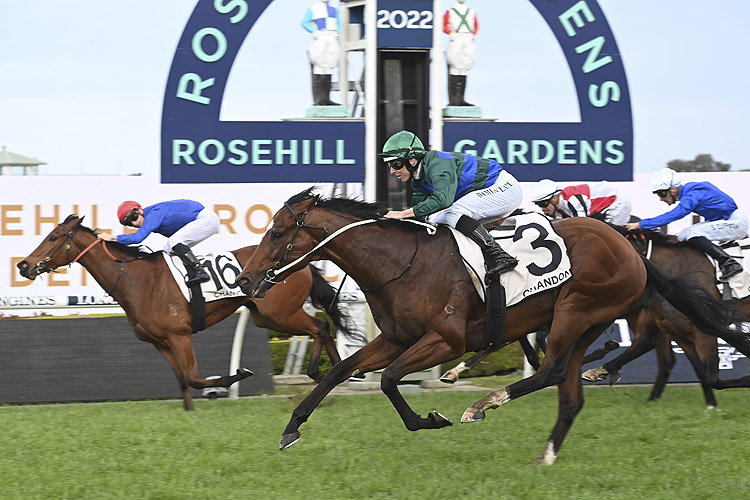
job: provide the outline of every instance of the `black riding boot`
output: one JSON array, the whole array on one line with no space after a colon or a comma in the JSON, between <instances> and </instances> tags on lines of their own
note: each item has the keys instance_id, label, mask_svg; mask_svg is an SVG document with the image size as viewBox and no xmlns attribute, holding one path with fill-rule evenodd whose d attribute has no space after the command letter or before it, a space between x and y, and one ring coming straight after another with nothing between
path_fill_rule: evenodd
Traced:
<instances>
[{"instance_id":1,"label":"black riding boot","mask_svg":"<svg viewBox=\"0 0 750 500\"><path fill-rule=\"evenodd\" d=\"M174 253L181 257L187 268L188 274L187 286L191 287L195 285L207 282L211 279L189 247L184 244L180 243L172 247Z\"/></svg>"},{"instance_id":2,"label":"black riding boot","mask_svg":"<svg viewBox=\"0 0 750 500\"><path fill-rule=\"evenodd\" d=\"M477 221L467 216L462 215L456 225L456 229L479 245L485 258L487 270L487 274L503 273L511 270L517 266L518 260L505 252L489 233L486 228Z\"/></svg>"},{"instance_id":3,"label":"black riding boot","mask_svg":"<svg viewBox=\"0 0 750 500\"><path fill-rule=\"evenodd\" d=\"M458 102L457 106L474 106L473 104L466 102L464 98L465 94L466 86L466 75L455 75L456 83L456 92L457 96L456 99Z\"/></svg>"},{"instance_id":4,"label":"black riding boot","mask_svg":"<svg viewBox=\"0 0 750 500\"><path fill-rule=\"evenodd\" d=\"M743 271L743 268L740 263L729 255L721 248L717 246L705 237L700 236L691 238L687 241L700 251L705 253L714 258L719 264L721 268L722 274L719 279L722 281L726 281L733 276Z\"/></svg>"},{"instance_id":5,"label":"black riding boot","mask_svg":"<svg viewBox=\"0 0 750 500\"><path fill-rule=\"evenodd\" d=\"M448 74L448 88L449 106L456 106L460 105L459 97L457 93L456 84L456 76Z\"/></svg>"},{"instance_id":6,"label":"black riding boot","mask_svg":"<svg viewBox=\"0 0 750 500\"><path fill-rule=\"evenodd\" d=\"M332 75L329 74L325 75L320 75L321 81L321 102L325 105L339 105L339 103L334 102L330 100L330 95L332 83Z\"/></svg>"}]
</instances>

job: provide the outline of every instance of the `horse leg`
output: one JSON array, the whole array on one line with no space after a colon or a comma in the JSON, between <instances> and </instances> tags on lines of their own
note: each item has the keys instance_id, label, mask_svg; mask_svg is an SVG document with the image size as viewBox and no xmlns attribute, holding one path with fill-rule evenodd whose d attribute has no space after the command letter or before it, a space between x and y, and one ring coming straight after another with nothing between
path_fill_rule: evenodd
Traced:
<instances>
[{"instance_id":1,"label":"horse leg","mask_svg":"<svg viewBox=\"0 0 750 500\"><path fill-rule=\"evenodd\" d=\"M182 394L184 410L189 411L195 410L191 390L183 374L177 361L170 348L161 344L154 344L159 353L161 354L170 366L175 374L179 384Z\"/></svg>"},{"instance_id":2,"label":"horse leg","mask_svg":"<svg viewBox=\"0 0 750 500\"><path fill-rule=\"evenodd\" d=\"M404 376L432 367L456 357L458 353L436 332L432 331L426 334L410 347L383 371L381 378L381 389L391 402L409 431L424 429L435 429L453 425L448 419L436 411L431 412L425 419L412 410L398 389L398 383Z\"/></svg>"},{"instance_id":3,"label":"horse leg","mask_svg":"<svg viewBox=\"0 0 750 500\"><path fill-rule=\"evenodd\" d=\"M708 336L691 326L689 331L693 334L689 336L695 340L695 342L691 342L678 338L674 338L690 362L700 383L708 409L712 409L717 407L717 402L711 386L711 381L717 380L718 376L718 367L717 342L715 337ZM674 357L670 346L669 350L673 359Z\"/></svg>"},{"instance_id":4,"label":"horse leg","mask_svg":"<svg viewBox=\"0 0 750 500\"><path fill-rule=\"evenodd\" d=\"M569 362L567 376L563 382L558 385L558 416L554 427L538 459L536 464L547 465L552 465L555 461L562 443L584 403L582 380L579 375L585 353L590 344L607 328L603 327L599 332L595 327L588 330L575 346Z\"/></svg>"},{"instance_id":5,"label":"horse leg","mask_svg":"<svg viewBox=\"0 0 750 500\"><path fill-rule=\"evenodd\" d=\"M174 373L179 373L178 377L183 377L187 384L191 387L198 390L210 387L229 387L234 383L253 375L253 371L240 367L234 375L225 375L208 380L199 377L198 369L198 365L193 346L191 336L187 335L172 335L168 340L169 350L174 358L177 369Z\"/></svg>"},{"instance_id":6,"label":"horse leg","mask_svg":"<svg viewBox=\"0 0 750 500\"><path fill-rule=\"evenodd\" d=\"M657 360L657 377L655 381L650 395L647 401L654 401L660 398L664 390L676 362L676 359L671 347L671 337L663 334L657 336L657 340L655 349ZM687 353L684 346L683 350ZM691 363L694 361L691 358Z\"/></svg>"},{"instance_id":7,"label":"horse leg","mask_svg":"<svg viewBox=\"0 0 750 500\"><path fill-rule=\"evenodd\" d=\"M617 383L620 379L619 371L624 365L648 352L654 348L659 334L659 330L653 318L647 311L643 310L634 317L630 315L627 319L628 323L634 332L634 339L632 344L621 354L610 361L599 367L585 371L581 376L584 379L593 382L602 381L606 379L609 374L610 378L610 385Z\"/></svg>"},{"instance_id":8,"label":"horse leg","mask_svg":"<svg viewBox=\"0 0 750 500\"><path fill-rule=\"evenodd\" d=\"M384 341L382 334L353 354L335 365L331 369L311 392L294 410L290 420L283 433L280 446L281 450L285 449L297 442L300 438L299 428L309 417L318 405L333 388L353 375L370 372L385 367L398 357L404 351L403 347Z\"/></svg>"},{"instance_id":9,"label":"horse leg","mask_svg":"<svg viewBox=\"0 0 750 500\"><path fill-rule=\"evenodd\" d=\"M439 379L442 382L452 384L457 381L461 373L472 369L480 362L488 356L492 352L489 350L482 350L479 351L469 358L463 361L453 368L445 372Z\"/></svg>"},{"instance_id":10,"label":"horse leg","mask_svg":"<svg viewBox=\"0 0 750 500\"><path fill-rule=\"evenodd\" d=\"M549 386L562 383L567 377L569 361L574 346L580 337L572 333L578 331L576 325L584 324L584 319L577 315L553 320L547 351L539 370L529 377L503 388L493 391L467 408L462 417L461 422L471 422L484 420L486 409L494 409L512 400ZM589 336L596 332L600 335L612 322L591 326L583 335Z\"/></svg>"}]
</instances>

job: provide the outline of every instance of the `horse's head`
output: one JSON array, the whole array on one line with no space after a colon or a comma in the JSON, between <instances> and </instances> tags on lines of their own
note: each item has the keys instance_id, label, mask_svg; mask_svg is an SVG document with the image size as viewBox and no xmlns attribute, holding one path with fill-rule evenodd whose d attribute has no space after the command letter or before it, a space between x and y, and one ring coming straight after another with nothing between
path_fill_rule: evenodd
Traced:
<instances>
[{"instance_id":1,"label":"horse's head","mask_svg":"<svg viewBox=\"0 0 750 500\"><path fill-rule=\"evenodd\" d=\"M311 188L287 200L283 207L273 217L270 229L267 230L256 250L244 267L236 281L243 293L254 298L263 298L268 289L286 276L308 264L312 257L304 255L312 249L326 232L325 227L312 225L308 221L309 212L318 200L318 196L312 195ZM294 262L301 257L300 262Z\"/></svg>"},{"instance_id":2,"label":"horse's head","mask_svg":"<svg viewBox=\"0 0 750 500\"><path fill-rule=\"evenodd\" d=\"M83 217L75 215L69 215L64 221L56 226L30 255L16 264L21 275L27 279L34 280L36 276L53 270L63 265L69 264L75 256L69 252L73 238L82 226Z\"/></svg>"}]
</instances>

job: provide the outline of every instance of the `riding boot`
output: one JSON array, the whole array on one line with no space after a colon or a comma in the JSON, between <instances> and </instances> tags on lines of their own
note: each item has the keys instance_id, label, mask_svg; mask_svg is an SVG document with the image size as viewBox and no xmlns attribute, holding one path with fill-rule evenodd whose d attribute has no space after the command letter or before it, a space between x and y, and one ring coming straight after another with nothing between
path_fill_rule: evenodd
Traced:
<instances>
[{"instance_id":1,"label":"riding boot","mask_svg":"<svg viewBox=\"0 0 750 500\"><path fill-rule=\"evenodd\" d=\"M318 84L319 79L317 75L313 73L311 76L311 82L313 101L313 105L319 105L319 82Z\"/></svg>"},{"instance_id":2,"label":"riding boot","mask_svg":"<svg viewBox=\"0 0 750 500\"><path fill-rule=\"evenodd\" d=\"M321 106L326 105L324 95L325 97L324 90L324 75L317 74L313 74L313 84L314 106Z\"/></svg>"},{"instance_id":3,"label":"riding boot","mask_svg":"<svg viewBox=\"0 0 750 500\"><path fill-rule=\"evenodd\" d=\"M324 105L339 105L339 103L334 102L330 100L331 83L332 75L328 74L326 75L320 75L322 83L321 86L322 91L321 100Z\"/></svg>"},{"instance_id":4,"label":"riding boot","mask_svg":"<svg viewBox=\"0 0 750 500\"><path fill-rule=\"evenodd\" d=\"M474 106L474 105L465 101L464 99L466 87L466 75L456 75L456 99L459 106Z\"/></svg>"},{"instance_id":5,"label":"riding boot","mask_svg":"<svg viewBox=\"0 0 750 500\"><path fill-rule=\"evenodd\" d=\"M456 76L449 74L448 77L448 88L449 106L458 106L460 101L458 99L456 88Z\"/></svg>"},{"instance_id":6,"label":"riding boot","mask_svg":"<svg viewBox=\"0 0 750 500\"><path fill-rule=\"evenodd\" d=\"M486 228L477 221L467 216L462 215L456 225L456 229L479 245L485 258L486 267L489 275L506 272L511 270L517 266L518 260L505 252L489 233Z\"/></svg>"},{"instance_id":7,"label":"riding boot","mask_svg":"<svg viewBox=\"0 0 750 500\"><path fill-rule=\"evenodd\" d=\"M717 246L705 237L699 236L688 239L688 242L700 251L712 257L719 263L722 274L719 279L722 281L726 281L733 276L743 271L743 268L740 263L729 255L721 248Z\"/></svg>"},{"instance_id":8,"label":"riding boot","mask_svg":"<svg viewBox=\"0 0 750 500\"><path fill-rule=\"evenodd\" d=\"M186 266L188 274L188 278L186 282L188 287L207 282L211 279L208 274L202 266L198 259L187 245L180 243L173 246L174 253L181 257Z\"/></svg>"}]
</instances>

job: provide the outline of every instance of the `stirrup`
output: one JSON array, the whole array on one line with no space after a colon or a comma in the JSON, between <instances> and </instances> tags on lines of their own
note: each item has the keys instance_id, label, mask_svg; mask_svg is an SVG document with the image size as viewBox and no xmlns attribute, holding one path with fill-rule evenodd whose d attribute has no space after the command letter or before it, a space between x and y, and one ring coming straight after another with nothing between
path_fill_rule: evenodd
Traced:
<instances>
[{"instance_id":1,"label":"stirrup","mask_svg":"<svg viewBox=\"0 0 750 500\"><path fill-rule=\"evenodd\" d=\"M742 272L743 268L741 264L732 258L729 258L721 267L722 274L719 279L721 281L728 281L732 277Z\"/></svg>"},{"instance_id":2,"label":"stirrup","mask_svg":"<svg viewBox=\"0 0 750 500\"><path fill-rule=\"evenodd\" d=\"M194 276L189 276L186 282L187 286L190 287L204 283L210 281L210 276L204 271L198 271Z\"/></svg>"}]
</instances>

